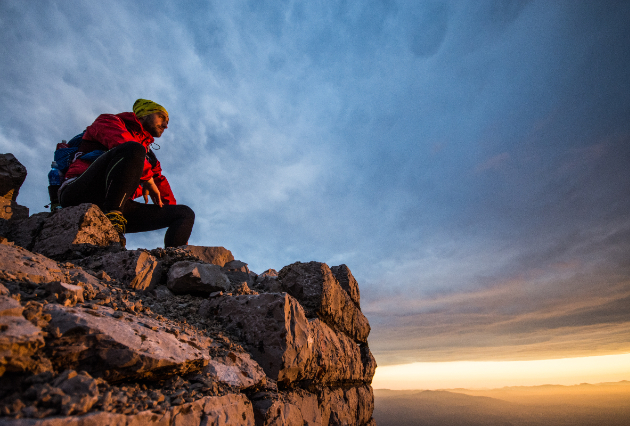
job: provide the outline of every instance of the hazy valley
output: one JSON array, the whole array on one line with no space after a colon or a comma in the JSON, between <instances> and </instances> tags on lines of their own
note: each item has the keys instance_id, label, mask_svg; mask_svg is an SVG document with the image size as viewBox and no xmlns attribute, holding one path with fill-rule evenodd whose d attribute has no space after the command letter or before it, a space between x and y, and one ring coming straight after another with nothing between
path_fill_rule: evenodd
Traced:
<instances>
[{"instance_id":1,"label":"hazy valley","mask_svg":"<svg viewBox=\"0 0 630 426\"><path fill-rule=\"evenodd\" d=\"M519 426L560 425L585 426L589 425L624 426L630 425L630 381L623 381L618 383L585 384L570 386L547 385L532 387L508 387L499 389L483 390L454 389L430 391L416 390L395 391L379 389L374 391L375 399L374 418L379 426L471 426L475 425L494 426Z\"/></svg>"}]
</instances>

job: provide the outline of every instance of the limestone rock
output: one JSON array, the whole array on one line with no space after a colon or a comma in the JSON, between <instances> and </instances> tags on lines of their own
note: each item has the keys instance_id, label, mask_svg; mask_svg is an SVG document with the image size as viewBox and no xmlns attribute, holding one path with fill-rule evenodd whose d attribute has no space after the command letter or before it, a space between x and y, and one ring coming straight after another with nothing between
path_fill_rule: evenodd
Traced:
<instances>
[{"instance_id":1,"label":"limestone rock","mask_svg":"<svg viewBox=\"0 0 630 426\"><path fill-rule=\"evenodd\" d=\"M319 395L320 406L322 411L322 420L324 425L367 425L370 421L374 406L373 392L370 386L362 386L345 389L339 388L335 389L325 388Z\"/></svg>"},{"instance_id":2,"label":"limestone rock","mask_svg":"<svg viewBox=\"0 0 630 426\"><path fill-rule=\"evenodd\" d=\"M107 307L100 307L97 311L77 307L71 308L54 304L44 306L44 312L52 316L48 329L55 331L60 336L48 343L53 353L50 357L57 367L81 369L110 381L132 378L153 379L157 371L161 377L176 373L181 374L191 370L197 370L207 363L209 357L207 349L211 344L209 339L198 336L189 336L184 333L176 335L168 333L159 321L149 318L124 314Z\"/></svg>"},{"instance_id":3,"label":"limestone rock","mask_svg":"<svg viewBox=\"0 0 630 426\"><path fill-rule=\"evenodd\" d=\"M370 330L369 322L348 294L341 286L325 263L315 262L303 263L297 262L281 269L279 277L282 289L297 299L303 306L308 318L318 317L335 329L344 333L359 342L366 343Z\"/></svg>"},{"instance_id":4,"label":"limestone rock","mask_svg":"<svg viewBox=\"0 0 630 426\"><path fill-rule=\"evenodd\" d=\"M79 416L55 417L40 419L2 419L3 425L10 426L98 426L102 425L113 426L142 426L146 425L167 426L254 426L254 415L252 405L245 395L239 394L230 394L222 396L207 396L192 402L171 408L163 414L159 414L149 411L144 411L134 415L128 415L105 412L95 412Z\"/></svg>"},{"instance_id":5,"label":"limestone rock","mask_svg":"<svg viewBox=\"0 0 630 426\"><path fill-rule=\"evenodd\" d=\"M117 253L111 253L103 255L91 256L80 263L87 268L93 270L103 270L112 278L120 281L129 287L138 290L146 290L157 286L161 273L161 267L155 257L143 250L130 250Z\"/></svg>"},{"instance_id":6,"label":"limestone rock","mask_svg":"<svg viewBox=\"0 0 630 426\"><path fill-rule=\"evenodd\" d=\"M35 240L40 233L46 219L52 215L52 213L41 212L43 213L38 213L22 220L11 221L7 228L6 237L11 241L15 243L15 244L28 250L32 250Z\"/></svg>"},{"instance_id":7,"label":"limestone rock","mask_svg":"<svg viewBox=\"0 0 630 426\"><path fill-rule=\"evenodd\" d=\"M364 378L364 369L359 345L342 333L336 333L318 318L309 321L311 336L313 343L313 353L305 372L305 378L324 384L343 382L362 382Z\"/></svg>"},{"instance_id":8,"label":"limestone rock","mask_svg":"<svg viewBox=\"0 0 630 426\"><path fill-rule=\"evenodd\" d=\"M36 363L32 358L44 345L44 338L41 328L32 324L21 316L5 315L0 317L0 377L7 371L11 371L16 372L34 370L36 367Z\"/></svg>"},{"instance_id":9,"label":"limestone rock","mask_svg":"<svg viewBox=\"0 0 630 426\"><path fill-rule=\"evenodd\" d=\"M245 353L241 353L229 352L225 357L213 357L208 363L202 373L211 377L216 381L241 389L245 389L264 384L265 378L265 374L259 364L253 360L249 354Z\"/></svg>"},{"instance_id":10,"label":"limestone rock","mask_svg":"<svg viewBox=\"0 0 630 426\"><path fill-rule=\"evenodd\" d=\"M117 251L121 248L122 241L110 222L97 206L92 204L82 204L75 207L67 207L45 219L41 230L35 240L32 251L39 253L54 259L72 258L75 251L86 253L108 250Z\"/></svg>"},{"instance_id":11,"label":"limestone rock","mask_svg":"<svg viewBox=\"0 0 630 426\"><path fill-rule=\"evenodd\" d=\"M227 263L234 260L234 258L231 252L223 247L211 247L201 246L188 245L180 247L187 250L200 260L207 263L218 265L222 267Z\"/></svg>"},{"instance_id":12,"label":"limestone rock","mask_svg":"<svg viewBox=\"0 0 630 426\"><path fill-rule=\"evenodd\" d=\"M29 214L29 211L28 207L23 206L10 199L0 197L0 219L11 220L19 220L28 218Z\"/></svg>"},{"instance_id":13,"label":"limestone rock","mask_svg":"<svg viewBox=\"0 0 630 426\"><path fill-rule=\"evenodd\" d=\"M83 294L84 290L81 286L74 285L61 282L53 282L46 285L45 287L47 291L55 296L58 302L63 304L67 306L73 306L80 302L84 302L84 298Z\"/></svg>"},{"instance_id":14,"label":"limestone rock","mask_svg":"<svg viewBox=\"0 0 630 426\"><path fill-rule=\"evenodd\" d=\"M364 344L361 348L361 355L362 363L364 367L363 373L364 381L367 383L371 383L377 367L376 361L368 346Z\"/></svg>"},{"instance_id":15,"label":"limestone rock","mask_svg":"<svg viewBox=\"0 0 630 426\"><path fill-rule=\"evenodd\" d=\"M0 197L10 200L16 201L20 188L24 181L27 175L27 169L17 160L13 154L8 153L6 154L0 154Z\"/></svg>"},{"instance_id":16,"label":"limestone rock","mask_svg":"<svg viewBox=\"0 0 630 426\"><path fill-rule=\"evenodd\" d=\"M258 289L263 292L274 293L279 293L283 291L280 284L278 280L278 273L273 269L269 269L257 276L254 286Z\"/></svg>"},{"instance_id":17,"label":"limestone rock","mask_svg":"<svg viewBox=\"0 0 630 426\"><path fill-rule=\"evenodd\" d=\"M303 379L305 371L312 354L312 343L309 326L302 308L293 297L283 294L265 294L246 296L220 297L204 301L200 308L200 314L210 317L217 317L223 320L228 329L238 334L249 346L249 351L270 378L287 383Z\"/></svg>"},{"instance_id":18,"label":"limestone rock","mask_svg":"<svg viewBox=\"0 0 630 426\"><path fill-rule=\"evenodd\" d=\"M348 294L355 304L360 308L360 293L358 283L352 274L349 268L344 264L337 266L330 267L331 271L341 286Z\"/></svg>"},{"instance_id":19,"label":"limestone rock","mask_svg":"<svg viewBox=\"0 0 630 426\"><path fill-rule=\"evenodd\" d=\"M239 260L234 260L225 264L221 269L221 270L228 278L232 284L237 284L245 282L250 286L253 284L256 278L256 274L252 273L249 269L247 264Z\"/></svg>"},{"instance_id":20,"label":"limestone rock","mask_svg":"<svg viewBox=\"0 0 630 426\"><path fill-rule=\"evenodd\" d=\"M167 288L175 294L199 294L208 295L213 292L220 291L227 291L230 287L230 281L221 271L221 267L209 264L185 261L180 261L171 266L168 273Z\"/></svg>"},{"instance_id":21,"label":"limestone rock","mask_svg":"<svg viewBox=\"0 0 630 426\"><path fill-rule=\"evenodd\" d=\"M0 244L0 277L8 281L21 280L27 280L36 283L45 283L57 281L63 281L65 277L61 270L56 262L44 256L30 252L20 247L4 244Z\"/></svg>"},{"instance_id":22,"label":"limestone rock","mask_svg":"<svg viewBox=\"0 0 630 426\"><path fill-rule=\"evenodd\" d=\"M263 368L269 377L285 385L296 381L309 380L324 384L346 382L356 383L366 381L360 345L341 333L337 333L327 325L318 319L306 320L302 309L295 299L285 293L277 294L268 293L252 296L220 297L205 301L200 308L201 314L222 319L229 330L239 335L247 344L252 356Z\"/></svg>"},{"instance_id":23,"label":"limestone rock","mask_svg":"<svg viewBox=\"0 0 630 426\"><path fill-rule=\"evenodd\" d=\"M281 392L277 393L265 392L258 393L253 396L253 404L257 425L266 426L291 426L295 425L306 426L322 426L322 416L316 395L300 389L289 392Z\"/></svg>"},{"instance_id":24,"label":"limestone rock","mask_svg":"<svg viewBox=\"0 0 630 426\"><path fill-rule=\"evenodd\" d=\"M17 317L21 316L24 309L20 303L16 300L10 297L4 296L0 296L0 316L17 316Z\"/></svg>"}]
</instances>

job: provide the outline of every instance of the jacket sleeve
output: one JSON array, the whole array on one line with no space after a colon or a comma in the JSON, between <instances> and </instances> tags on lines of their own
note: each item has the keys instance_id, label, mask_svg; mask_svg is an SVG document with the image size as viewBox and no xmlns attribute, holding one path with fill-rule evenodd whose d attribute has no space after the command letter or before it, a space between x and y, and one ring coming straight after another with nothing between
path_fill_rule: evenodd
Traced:
<instances>
[{"instance_id":1,"label":"jacket sleeve","mask_svg":"<svg viewBox=\"0 0 630 426\"><path fill-rule=\"evenodd\" d=\"M173 194L169 183L165 176L162 175L162 170L159 161L155 158L156 165L150 168L151 175L149 178L152 176L157 187L160 192L160 197L164 205L176 205L176 200ZM142 186L139 186L136 190L132 197L134 199L142 196ZM145 162L145 166L149 162Z\"/></svg>"}]
</instances>

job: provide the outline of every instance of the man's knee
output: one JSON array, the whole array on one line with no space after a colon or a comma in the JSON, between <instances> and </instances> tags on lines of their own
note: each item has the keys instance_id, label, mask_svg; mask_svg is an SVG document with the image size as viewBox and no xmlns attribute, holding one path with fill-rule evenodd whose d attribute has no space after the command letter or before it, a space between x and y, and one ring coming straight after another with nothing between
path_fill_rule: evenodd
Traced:
<instances>
[{"instance_id":1,"label":"man's knee","mask_svg":"<svg viewBox=\"0 0 630 426\"><path fill-rule=\"evenodd\" d=\"M146 155L146 148L141 144L137 142L130 141L124 143L120 145L115 148L117 150L117 154L122 154L126 156L130 156L131 157L144 159Z\"/></svg>"},{"instance_id":2,"label":"man's knee","mask_svg":"<svg viewBox=\"0 0 630 426\"><path fill-rule=\"evenodd\" d=\"M195 215L194 211L189 207L185 205L178 205L178 208L180 217L184 218L184 220L193 222L194 224Z\"/></svg>"}]
</instances>

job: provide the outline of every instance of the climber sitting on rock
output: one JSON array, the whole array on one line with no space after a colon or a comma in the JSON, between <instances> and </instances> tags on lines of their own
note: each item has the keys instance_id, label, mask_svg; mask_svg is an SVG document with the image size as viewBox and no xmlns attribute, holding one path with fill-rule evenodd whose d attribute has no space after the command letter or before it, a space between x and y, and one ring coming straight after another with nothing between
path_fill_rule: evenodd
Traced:
<instances>
[{"instance_id":1,"label":"climber sitting on rock","mask_svg":"<svg viewBox=\"0 0 630 426\"><path fill-rule=\"evenodd\" d=\"M169 116L165 108L151 100L139 99L133 104L133 112L125 112L118 114L102 114L86 129L73 162L66 173L64 182L59 190L59 199L62 207L75 206L85 202L98 205L122 237L126 233L134 233L167 228L164 241L165 247L175 247L187 244L194 222L194 211L185 205L177 205L168 182L161 172L161 166L150 147L155 138L159 138L168 126ZM83 160L81 156L95 151L103 151L94 161ZM143 195L144 204L132 200ZM154 204L147 204L149 196Z\"/></svg>"}]
</instances>

